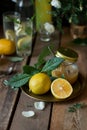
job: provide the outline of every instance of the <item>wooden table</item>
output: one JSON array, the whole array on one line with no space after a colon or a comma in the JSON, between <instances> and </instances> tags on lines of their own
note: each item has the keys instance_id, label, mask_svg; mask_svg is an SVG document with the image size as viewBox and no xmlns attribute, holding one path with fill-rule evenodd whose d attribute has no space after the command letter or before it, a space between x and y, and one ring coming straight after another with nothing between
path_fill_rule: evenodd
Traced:
<instances>
[{"instance_id":1,"label":"wooden table","mask_svg":"<svg viewBox=\"0 0 87 130\"><path fill-rule=\"evenodd\" d=\"M44 110L42 111L36 110L34 107L34 102L39 100L28 97L25 93L21 91L21 89L15 91L10 88L3 85L3 80L8 79L14 75L14 72L12 75L6 76L0 79L0 130L87 130L87 107L80 109L76 112L68 112L68 108L74 104L79 103L84 103L87 105L87 60L87 46L82 46L69 43L71 40L72 39L69 33L69 29L66 28L62 37L62 46L67 46L72 48L78 52L79 56L78 61L78 65L80 69L80 73L82 74L83 78L83 84L81 84L85 86L85 88L81 94L77 97L76 98L69 101L63 102L56 102L52 103L50 102L46 102L46 106ZM55 44L55 48L59 47L58 46L58 41L59 43L57 32L52 40L52 41L47 43L41 42L38 34L35 40L35 45L33 49L32 56L28 58L26 58L23 62L19 62L15 64L15 66L14 70L17 74L17 72L22 72L22 69L23 65L27 64L32 65L37 61L37 58L43 47L52 43ZM32 110L35 112L35 116L31 118L27 118L23 116L22 115L22 111L29 111L27 110ZM3 69L7 69L12 63L8 63L3 65L2 66L1 64L0 69L5 68Z\"/></svg>"}]
</instances>

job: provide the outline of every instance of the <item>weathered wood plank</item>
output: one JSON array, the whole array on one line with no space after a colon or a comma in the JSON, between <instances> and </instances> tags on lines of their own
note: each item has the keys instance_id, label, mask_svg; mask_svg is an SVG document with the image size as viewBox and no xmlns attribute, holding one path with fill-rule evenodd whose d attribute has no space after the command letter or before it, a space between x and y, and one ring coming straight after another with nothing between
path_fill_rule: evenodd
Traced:
<instances>
[{"instance_id":1,"label":"weathered wood plank","mask_svg":"<svg viewBox=\"0 0 87 130\"><path fill-rule=\"evenodd\" d=\"M34 107L34 105L33 105L36 100L32 99L28 97L22 92L19 100L15 114L12 122L10 130L16 130L14 129L25 130L49 130L47 129L54 130L72 130L67 128L68 124L70 129L71 125L72 124L69 124L73 115L71 114L72 113L68 114L68 107L75 103L85 102L87 105L87 101L86 90L84 90L83 94L76 98L71 101L66 102L54 103L52 108L52 104L50 103L47 104L45 110L43 111L37 111ZM73 50L74 48L79 54L78 64L80 69L80 71L86 79L84 83L84 85L87 79L87 73L86 69L87 63L86 51L87 47L80 47L76 46L76 47L73 46ZM30 65L32 65L37 62L37 57L40 53L44 46L51 44L51 43L52 42L47 43L41 42L39 39L39 37L37 37L34 50L30 63ZM81 129L83 126L84 130L87 129L86 126L87 119L86 118L87 109L86 107L79 112L81 112L81 116L79 119L81 121L77 123L81 123ZM34 110L36 114L36 116L32 118L26 118L22 116L21 112L25 110ZM72 47L71 45L68 45L68 43L66 42L70 41L71 37L70 38L69 34L65 33L63 38L62 41L62 45L65 46L67 44L68 46ZM55 42L55 48L57 49L58 44L58 40L56 39L52 41L54 44ZM74 122L75 126L77 122L77 120L76 119ZM86 62L82 62L83 58L85 61ZM52 118L51 115L51 109L52 111ZM50 116L51 118L51 123L50 120ZM76 128L73 130L77 130ZM81 65L81 69L80 67ZM76 116L75 114L74 116ZM84 121L83 119L84 117ZM83 130L82 128L81 130ZM55 36L56 38L56 35Z\"/></svg>"},{"instance_id":2,"label":"weathered wood plank","mask_svg":"<svg viewBox=\"0 0 87 130\"><path fill-rule=\"evenodd\" d=\"M12 65L15 64L14 68L13 72L12 74L8 76L4 76L1 78L0 79L0 130L7 130L10 122L10 120L12 117L12 116L14 109L16 101L19 95L18 96L19 91L18 90L16 91L12 90L11 88L7 87L3 84L3 81L10 78L10 77L16 73L21 72L22 72L22 67L25 63L26 64L27 59L26 58L23 62L13 63L12 63L7 60L0 60L1 61L0 64L0 70L7 71L10 66L14 66Z\"/></svg>"},{"instance_id":3,"label":"weathered wood plank","mask_svg":"<svg viewBox=\"0 0 87 130\"><path fill-rule=\"evenodd\" d=\"M38 100L35 100L28 97L23 93L22 93L20 97L19 102L17 106L17 108L12 122L10 130L14 130L16 129L23 130L27 129L25 130L48 130L50 118L51 108L51 103L47 103L46 106L46 107L43 111L39 111L34 108L34 102ZM30 65L34 65L36 63L38 55L39 55L43 48L44 47L51 44L52 41L57 47L58 45L58 40L54 40L55 38L50 42L41 42L39 38L39 35L36 40L35 46L33 50L32 59L31 57ZM32 118L26 118L22 116L21 112L25 110L34 110L36 114L36 116Z\"/></svg>"},{"instance_id":4,"label":"weathered wood plank","mask_svg":"<svg viewBox=\"0 0 87 130\"><path fill-rule=\"evenodd\" d=\"M12 89L8 88L3 88L5 89L0 90L0 130L7 130L11 116L12 112L14 108L14 106L17 96L18 91L15 91L15 93ZM2 94L1 92L2 90Z\"/></svg>"},{"instance_id":5,"label":"weathered wood plank","mask_svg":"<svg viewBox=\"0 0 87 130\"><path fill-rule=\"evenodd\" d=\"M86 84L86 88L84 92L78 97L69 102L65 103L55 103L53 106L51 121L50 126L50 130L54 130L58 128L60 130L78 130L79 127L79 130L84 130L82 129L86 130L87 128L87 124L86 126L87 120L87 107L82 108L84 109L79 110L79 113L76 117L76 113L70 112L72 113L68 112L68 108L74 104L79 103L83 103L87 104L87 86Z\"/></svg>"},{"instance_id":6,"label":"weathered wood plank","mask_svg":"<svg viewBox=\"0 0 87 130\"><path fill-rule=\"evenodd\" d=\"M27 96L23 93L22 93L17 107L14 118L13 119L12 124L10 130L15 130L17 129L22 130L26 130L24 129L29 130L48 130L49 120L51 105L52 104L48 103L46 104L46 108L42 111L36 110L34 107L34 102L38 100L36 100L32 99ZM35 116L30 118L23 117L22 115L22 111L30 111L28 110L33 110L35 112Z\"/></svg>"}]
</instances>

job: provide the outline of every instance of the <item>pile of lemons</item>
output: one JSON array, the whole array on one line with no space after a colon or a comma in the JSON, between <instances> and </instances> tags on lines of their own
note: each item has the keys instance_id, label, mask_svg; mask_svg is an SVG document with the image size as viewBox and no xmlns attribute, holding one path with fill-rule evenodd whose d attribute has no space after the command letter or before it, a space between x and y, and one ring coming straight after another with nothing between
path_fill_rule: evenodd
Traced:
<instances>
[{"instance_id":1,"label":"pile of lemons","mask_svg":"<svg viewBox=\"0 0 87 130\"><path fill-rule=\"evenodd\" d=\"M56 98L59 99L63 99L67 98L72 94L73 90L72 86L71 85L67 80L62 78L58 78L53 81L51 81L50 77L45 73L38 73L34 75L34 77L33 75L29 81L29 91L32 91L32 93L40 95L47 93L49 91L51 91L52 95Z\"/></svg>"},{"instance_id":2,"label":"pile of lemons","mask_svg":"<svg viewBox=\"0 0 87 130\"><path fill-rule=\"evenodd\" d=\"M0 55L10 55L14 54L16 50L15 44L16 43L8 39L3 38L1 39L0 40Z\"/></svg>"}]
</instances>

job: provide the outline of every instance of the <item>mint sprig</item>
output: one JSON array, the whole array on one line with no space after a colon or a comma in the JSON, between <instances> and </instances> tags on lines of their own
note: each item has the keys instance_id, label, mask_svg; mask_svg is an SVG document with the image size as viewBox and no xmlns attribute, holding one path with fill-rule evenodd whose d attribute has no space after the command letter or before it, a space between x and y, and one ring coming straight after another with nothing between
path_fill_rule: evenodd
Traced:
<instances>
[{"instance_id":1,"label":"mint sprig","mask_svg":"<svg viewBox=\"0 0 87 130\"><path fill-rule=\"evenodd\" d=\"M36 65L35 63L34 65L37 69L41 69L41 68L46 62L46 57L52 54L51 53L50 51L51 50L53 50L54 46L52 45L48 46L47 46L43 48L43 50L38 57ZM50 49L49 51L49 47Z\"/></svg>"},{"instance_id":2,"label":"mint sprig","mask_svg":"<svg viewBox=\"0 0 87 130\"><path fill-rule=\"evenodd\" d=\"M29 80L31 76L27 74L18 74L14 75L8 82L7 85L14 89L16 89L26 84Z\"/></svg>"},{"instance_id":3,"label":"mint sprig","mask_svg":"<svg viewBox=\"0 0 87 130\"><path fill-rule=\"evenodd\" d=\"M23 73L29 74L30 75L34 75L34 74L39 72L40 71L36 68L32 66L26 65L23 67Z\"/></svg>"},{"instance_id":4,"label":"mint sprig","mask_svg":"<svg viewBox=\"0 0 87 130\"><path fill-rule=\"evenodd\" d=\"M39 56L37 62L34 66L25 65L23 68L23 73L18 74L14 75L11 79L10 77L10 80L9 80L5 82L4 82L6 86L6 83L8 87L9 86L14 89L20 88L21 87L27 83L28 83L31 77L35 74L40 72L47 73L51 78L51 71L59 66L64 60L63 58L60 58L53 56L53 58L47 60L47 61L45 60L46 56L47 56L51 53L48 51L47 52L48 47L46 48L45 48L41 54ZM43 65L43 61L45 61L44 63Z\"/></svg>"},{"instance_id":5,"label":"mint sprig","mask_svg":"<svg viewBox=\"0 0 87 130\"><path fill-rule=\"evenodd\" d=\"M82 107L87 106L83 103L77 103L73 105L74 106L69 107L68 112L75 112L79 109L84 108Z\"/></svg>"},{"instance_id":6,"label":"mint sprig","mask_svg":"<svg viewBox=\"0 0 87 130\"><path fill-rule=\"evenodd\" d=\"M8 57L8 60L12 62L19 62L23 60L25 58L14 56L16 57Z\"/></svg>"},{"instance_id":7,"label":"mint sprig","mask_svg":"<svg viewBox=\"0 0 87 130\"><path fill-rule=\"evenodd\" d=\"M43 67L41 71L42 72L46 72L46 73L50 72L54 69L58 67L64 60L64 59L56 57L51 58L53 59L49 59Z\"/></svg>"}]
</instances>

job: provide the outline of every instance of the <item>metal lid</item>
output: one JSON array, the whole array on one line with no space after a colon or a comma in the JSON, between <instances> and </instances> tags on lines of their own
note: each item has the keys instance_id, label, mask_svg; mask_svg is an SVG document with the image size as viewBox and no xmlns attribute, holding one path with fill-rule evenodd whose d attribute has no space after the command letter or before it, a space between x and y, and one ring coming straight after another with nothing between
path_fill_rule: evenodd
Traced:
<instances>
[{"instance_id":1,"label":"metal lid","mask_svg":"<svg viewBox=\"0 0 87 130\"><path fill-rule=\"evenodd\" d=\"M71 61L69 62L73 62L77 61L78 55L75 51L69 48L66 48L62 47L60 48L59 48L56 54L56 57L60 57L65 59L66 60Z\"/></svg>"}]
</instances>

